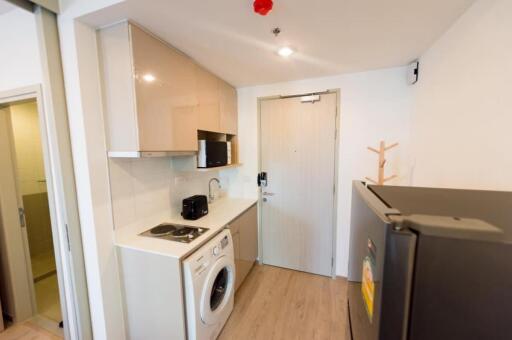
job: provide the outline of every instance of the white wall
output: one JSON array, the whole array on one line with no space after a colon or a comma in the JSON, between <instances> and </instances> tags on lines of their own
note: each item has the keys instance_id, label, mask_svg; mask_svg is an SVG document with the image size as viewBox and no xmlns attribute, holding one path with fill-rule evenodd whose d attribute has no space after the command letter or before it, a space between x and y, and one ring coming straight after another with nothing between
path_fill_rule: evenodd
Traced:
<instances>
[{"instance_id":1,"label":"white wall","mask_svg":"<svg viewBox=\"0 0 512 340\"><path fill-rule=\"evenodd\" d=\"M512 110L511 80L512 76L512 0L479 0L420 58L420 81L414 88L414 118L411 136L416 161L413 179L414 185L483 189L512 190L512 181L509 176L512 166L511 138Z\"/></svg>"},{"instance_id":2,"label":"white wall","mask_svg":"<svg viewBox=\"0 0 512 340\"><path fill-rule=\"evenodd\" d=\"M34 14L17 8L4 14L0 15L0 44L1 48L0 57L0 92L41 83L41 68Z\"/></svg>"},{"instance_id":3,"label":"white wall","mask_svg":"<svg viewBox=\"0 0 512 340\"><path fill-rule=\"evenodd\" d=\"M96 37L95 30L62 15L59 19L59 25L70 130L81 227L93 333L95 339L125 339L123 312L117 259L114 243L111 202L108 175L108 164L106 154L106 143L103 127L103 121Z\"/></svg>"},{"instance_id":4,"label":"white wall","mask_svg":"<svg viewBox=\"0 0 512 340\"><path fill-rule=\"evenodd\" d=\"M245 165L240 169L227 171L220 175L230 186L229 193L234 196L257 197L258 191L255 183L258 166L257 97L297 94L334 89L340 89L341 136L339 153L338 190L338 209L337 274L344 277L347 273L350 214L351 188L353 180L360 180L367 176L376 177L377 167L376 155L366 150L367 146L377 146L380 140L401 143L400 147L390 152L387 170L389 174L396 173L401 177L389 183L396 184L409 184L409 170L410 166L408 145L410 125L411 101L411 88L406 83L406 68L395 68L382 70L298 81L238 89L239 107L239 124L240 154L241 162Z\"/></svg>"},{"instance_id":5,"label":"white wall","mask_svg":"<svg viewBox=\"0 0 512 340\"><path fill-rule=\"evenodd\" d=\"M208 195L208 186L210 178L219 176L218 171L203 172L193 171L184 171L176 169L176 164L188 160L177 158L171 158L116 159L109 159L110 179L112 198L114 225L116 229L136 225L149 225L158 224L173 216L178 216L181 211L183 198L198 194ZM219 196L223 194L222 189L219 193L216 186L212 185L212 190Z\"/></svg>"}]
</instances>

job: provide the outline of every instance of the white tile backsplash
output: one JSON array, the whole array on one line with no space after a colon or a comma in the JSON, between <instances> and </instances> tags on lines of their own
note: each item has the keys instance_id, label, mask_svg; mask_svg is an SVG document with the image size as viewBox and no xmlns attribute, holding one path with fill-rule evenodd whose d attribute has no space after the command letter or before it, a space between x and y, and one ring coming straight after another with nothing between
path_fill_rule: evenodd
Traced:
<instances>
[{"instance_id":1,"label":"white tile backsplash","mask_svg":"<svg viewBox=\"0 0 512 340\"><path fill-rule=\"evenodd\" d=\"M184 171L174 170L172 164L172 158L116 159L112 158L109 162L113 217L115 228L120 228L137 223L144 223L173 215L178 215L181 211L181 203L183 198L197 194L208 195L208 182L213 177L220 177L218 171L201 172L197 171ZM222 190L218 193L221 197L226 190L227 186L221 179Z\"/></svg>"}]
</instances>

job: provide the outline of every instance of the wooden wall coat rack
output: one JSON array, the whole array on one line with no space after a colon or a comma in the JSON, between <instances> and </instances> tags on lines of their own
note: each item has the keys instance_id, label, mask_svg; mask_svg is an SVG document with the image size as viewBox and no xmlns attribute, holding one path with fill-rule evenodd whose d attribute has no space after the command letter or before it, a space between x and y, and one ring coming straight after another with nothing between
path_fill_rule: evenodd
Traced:
<instances>
[{"instance_id":1,"label":"wooden wall coat rack","mask_svg":"<svg viewBox=\"0 0 512 340\"><path fill-rule=\"evenodd\" d=\"M384 141L380 141L380 146L378 150L372 147L368 147L368 151L369 150L378 154L379 155L378 170L378 181L365 176L365 179L375 184L382 185L386 182L391 180L397 177L397 175L393 175L385 178L385 173L384 169L386 162L385 156L385 152L399 145L399 143L395 143L388 146L386 146Z\"/></svg>"}]
</instances>

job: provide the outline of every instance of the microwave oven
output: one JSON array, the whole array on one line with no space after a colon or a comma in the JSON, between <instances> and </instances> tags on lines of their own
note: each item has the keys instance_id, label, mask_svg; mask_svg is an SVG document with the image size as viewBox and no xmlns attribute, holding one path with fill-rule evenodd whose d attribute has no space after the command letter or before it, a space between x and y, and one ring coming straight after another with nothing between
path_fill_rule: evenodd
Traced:
<instances>
[{"instance_id":1,"label":"microwave oven","mask_svg":"<svg viewBox=\"0 0 512 340\"><path fill-rule=\"evenodd\" d=\"M198 157L198 161L197 168L209 168L223 166L231 164L231 143L229 142L217 141L199 140Z\"/></svg>"}]
</instances>

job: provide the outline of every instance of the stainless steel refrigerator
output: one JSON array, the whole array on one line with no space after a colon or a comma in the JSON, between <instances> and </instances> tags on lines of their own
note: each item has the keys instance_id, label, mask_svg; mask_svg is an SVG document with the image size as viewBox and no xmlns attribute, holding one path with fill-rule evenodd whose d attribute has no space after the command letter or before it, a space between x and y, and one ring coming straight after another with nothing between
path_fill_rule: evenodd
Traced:
<instances>
[{"instance_id":1,"label":"stainless steel refrigerator","mask_svg":"<svg viewBox=\"0 0 512 340\"><path fill-rule=\"evenodd\" d=\"M347 339L358 340L425 340L512 339L512 192L506 192L367 185L361 182L353 182L350 251L348 281L348 316Z\"/></svg>"}]
</instances>

